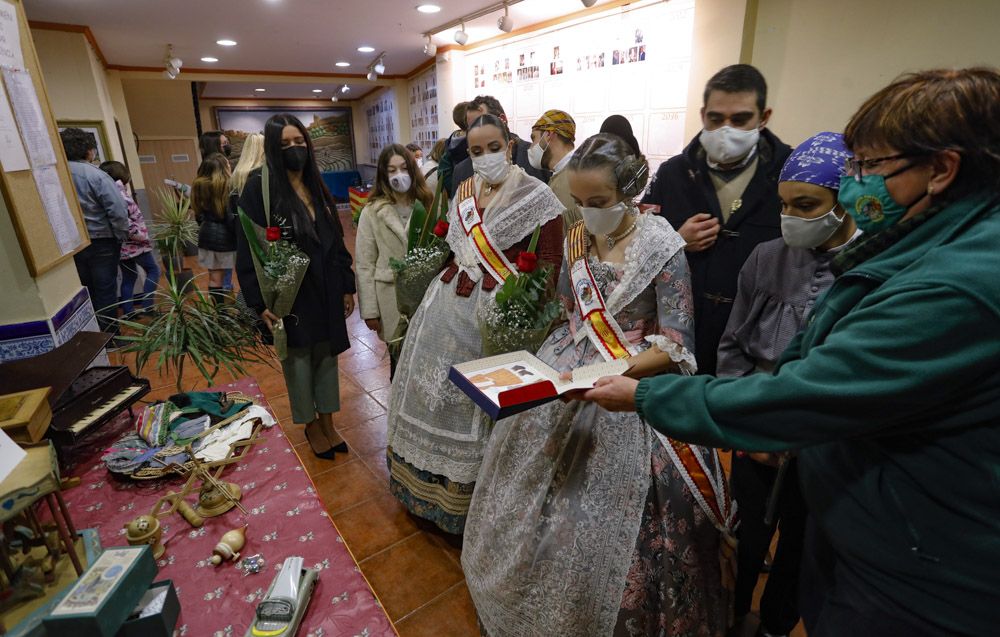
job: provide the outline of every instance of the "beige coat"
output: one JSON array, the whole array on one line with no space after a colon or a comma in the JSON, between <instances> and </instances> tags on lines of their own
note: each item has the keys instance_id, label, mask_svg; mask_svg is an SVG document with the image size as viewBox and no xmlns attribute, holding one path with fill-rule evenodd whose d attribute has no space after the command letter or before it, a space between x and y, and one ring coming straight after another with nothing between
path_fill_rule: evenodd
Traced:
<instances>
[{"instance_id":1,"label":"beige coat","mask_svg":"<svg viewBox=\"0 0 1000 637\"><path fill-rule=\"evenodd\" d=\"M563 213L564 227L564 232L570 227L582 219L582 217L577 206L572 197L568 181L568 171L564 169L553 175L550 179L548 184L550 188L566 209Z\"/></svg>"},{"instance_id":2,"label":"beige coat","mask_svg":"<svg viewBox=\"0 0 1000 637\"><path fill-rule=\"evenodd\" d=\"M380 338L384 341L392 338L400 318L396 301L393 273L389 264L390 258L402 259L405 255L407 242L407 229L393 205L388 200L380 199L366 204L360 216L356 238L356 252L355 265L360 315L362 319L381 319Z\"/></svg>"}]
</instances>

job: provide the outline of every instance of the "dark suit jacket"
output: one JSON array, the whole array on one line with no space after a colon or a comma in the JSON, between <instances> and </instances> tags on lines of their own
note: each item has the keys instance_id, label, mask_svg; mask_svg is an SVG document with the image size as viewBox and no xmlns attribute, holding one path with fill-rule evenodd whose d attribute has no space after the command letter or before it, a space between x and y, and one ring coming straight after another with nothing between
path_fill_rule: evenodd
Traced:
<instances>
[{"instance_id":1,"label":"dark suit jacket","mask_svg":"<svg viewBox=\"0 0 1000 637\"><path fill-rule=\"evenodd\" d=\"M792 149L765 128L758 145L758 159L756 171L742 196L742 205L723 226L714 246L702 252L686 252L691 272L695 307L696 357L700 373L715 374L716 353L736 295L738 277L743 264L758 244L780 237L780 218L781 204L777 194L777 178ZM704 150L696 137L681 154L673 157L660 166L643 202L661 206L660 213L678 230L689 217L699 213L710 213L722 222L722 216L715 188L711 180Z\"/></svg>"}]
</instances>

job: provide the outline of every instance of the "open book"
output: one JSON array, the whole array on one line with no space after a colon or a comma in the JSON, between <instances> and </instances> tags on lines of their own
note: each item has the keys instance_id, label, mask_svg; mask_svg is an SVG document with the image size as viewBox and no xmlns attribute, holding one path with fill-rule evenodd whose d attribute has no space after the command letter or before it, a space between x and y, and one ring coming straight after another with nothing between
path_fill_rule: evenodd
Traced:
<instances>
[{"instance_id":1,"label":"open book","mask_svg":"<svg viewBox=\"0 0 1000 637\"><path fill-rule=\"evenodd\" d=\"M581 367L573 370L571 380L562 380L558 372L527 351L519 351L476 360L452 366L449 372L449 379L465 393L495 421L549 402L570 391L592 389L599 377L623 374L629 367L628 360L618 360Z\"/></svg>"}]
</instances>

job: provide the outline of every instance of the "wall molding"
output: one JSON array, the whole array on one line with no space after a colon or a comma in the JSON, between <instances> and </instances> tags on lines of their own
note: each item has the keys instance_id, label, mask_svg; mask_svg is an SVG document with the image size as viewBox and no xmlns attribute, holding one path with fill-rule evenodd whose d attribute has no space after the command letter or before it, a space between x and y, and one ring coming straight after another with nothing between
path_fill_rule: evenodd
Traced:
<instances>
[{"instance_id":1,"label":"wall molding","mask_svg":"<svg viewBox=\"0 0 1000 637\"><path fill-rule=\"evenodd\" d=\"M77 33L83 34L85 38L93 49L97 57L105 69L111 68L96 39L89 27L85 25L80 25L28 20L29 28L33 29Z\"/></svg>"}]
</instances>

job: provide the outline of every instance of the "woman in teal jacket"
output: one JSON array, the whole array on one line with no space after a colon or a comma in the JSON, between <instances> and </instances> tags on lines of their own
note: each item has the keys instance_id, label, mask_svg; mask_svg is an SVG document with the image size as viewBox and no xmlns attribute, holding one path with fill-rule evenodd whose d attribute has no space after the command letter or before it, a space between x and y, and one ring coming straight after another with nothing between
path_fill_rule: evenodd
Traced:
<instances>
[{"instance_id":1,"label":"woman in teal jacket","mask_svg":"<svg viewBox=\"0 0 1000 637\"><path fill-rule=\"evenodd\" d=\"M799 450L801 487L810 510L833 549L831 571L803 575L829 581L813 636L996 634L1000 625L1000 256L1000 73L991 68L923 72L904 76L870 98L848 123L844 140L855 155L842 182L839 200L868 236L834 260L841 274L812 314L804 331L791 343L774 374L732 378L662 376L638 382L621 377L606 378L583 397L609 409L636 410L652 428L686 442L756 451Z\"/></svg>"}]
</instances>

